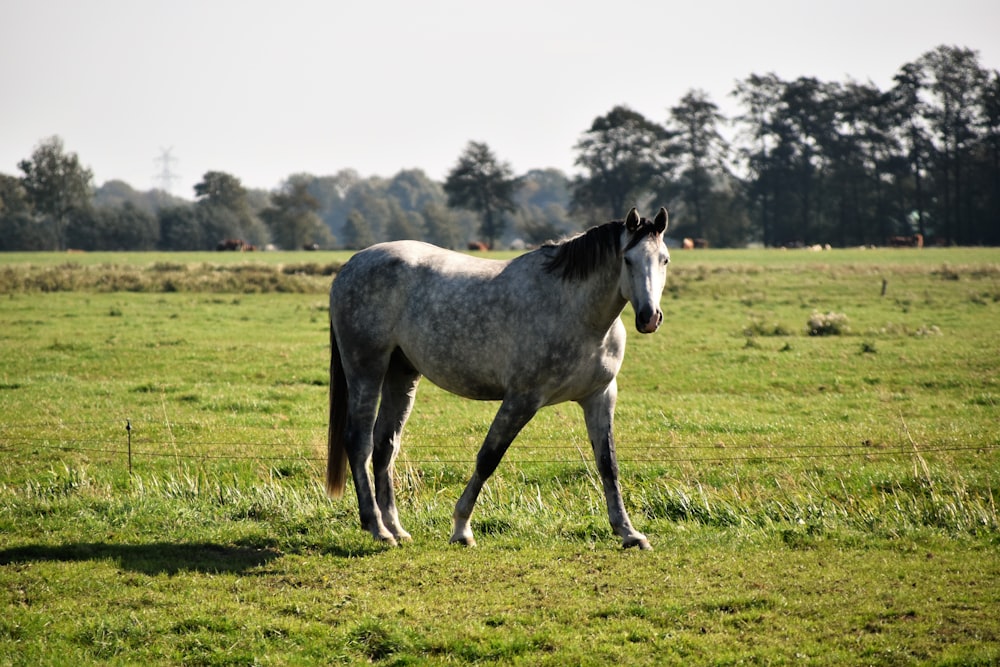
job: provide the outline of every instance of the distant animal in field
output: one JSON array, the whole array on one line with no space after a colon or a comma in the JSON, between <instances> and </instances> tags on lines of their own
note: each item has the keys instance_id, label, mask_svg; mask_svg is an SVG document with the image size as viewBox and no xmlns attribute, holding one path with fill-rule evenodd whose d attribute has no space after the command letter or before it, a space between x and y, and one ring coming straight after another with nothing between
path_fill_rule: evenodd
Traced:
<instances>
[{"instance_id":1,"label":"distant animal in field","mask_svg":"<svg viewBox=\"0 0 1000 667\"><path fill-rule=\"evenodd\" d=\"M472 241L467 244L467 249L471 251L485 251L489 250L489 246L485 243L480 241Z\"/></svg>"},{"instance_id":2,"label":"distant animal in field","mask_svg":"<svg viewBox=\"0 0 1000 667\"><path fill-rule=\"evenodd\" d=\"M888 239L888 244L892 247L906 247L923 248L924 242L923 234L918 233L913 235L890 236Z\"/></svg>"},{"instance_id":3,"label":"distant animal in field","mask_svg":"<svg viewBox=\"0 0 1000 667\"><path fill-rule=\"evenodd\" d=\"M550 244L507 261L478 258L414 241L384 242L357 253L342 268L330 288L330 337L331 343L327 488L333 498L343 494L349 464L357 496L362 528L389 545L411 539L400 523L393 488L393 467L421 376L461 397L502 402L478 454L472 476L454 507L451 543L476 544L469 520L480 492L516 436L541 408L570 400L581 405L604 493L610 525L626 547L650 548L647 538L633 527L623 501L612 428L617 392L616 378L624 359L626 332L619 316L628 302L632 304L637 332L654 333L664 320L660 304L670 255L663 239L669 216L662 207L653 220L641 218L634 207L623 221L610 221L563 242Z\"/></svg>"},{"instance_id":4,"label":"distant animal in field","mask_svg":"<svg viewBox=\"0 0 1000 667\"><path fill-rule=\"evenodd\" d=\"M241 239L225 239L217 244L216 251L240 251L249 252L257 250L256 246Z\"/></svg>"},{"instance_id":5,"label":"distant animal in field","mask_svg":"<svg viewBox=\"0 0 1000 667\"><path fill-rule=\"evenodd\" d=\"M682 249L687 249L708 248L709 244L707 240L703 238L684 238L682 241Z\"/></svg>"}]
</instances>

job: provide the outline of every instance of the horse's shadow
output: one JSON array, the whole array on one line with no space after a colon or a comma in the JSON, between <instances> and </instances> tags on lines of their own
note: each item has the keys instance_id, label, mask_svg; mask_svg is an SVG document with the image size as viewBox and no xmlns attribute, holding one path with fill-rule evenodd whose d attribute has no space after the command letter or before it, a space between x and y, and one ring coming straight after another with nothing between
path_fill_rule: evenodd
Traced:
<instances>
[{"instance_id":1,"label":"horse's shadow","mask_svg":"<svg viewBox=\"0 0 1000 667\"><path fill-rule=\"evenodd\" d=\"M0 550L0 565L57 561L62 562L72 562L110 560L117 562L122 569L149 575L165 574L170 575L186 572L221 574L244 574L266 565L283 554L272 547L260 547L237 545L223 545L212 543L181 543L159 542L132 545L93 542L56 545L27 545Z\"/></svg>"}]
</instances>

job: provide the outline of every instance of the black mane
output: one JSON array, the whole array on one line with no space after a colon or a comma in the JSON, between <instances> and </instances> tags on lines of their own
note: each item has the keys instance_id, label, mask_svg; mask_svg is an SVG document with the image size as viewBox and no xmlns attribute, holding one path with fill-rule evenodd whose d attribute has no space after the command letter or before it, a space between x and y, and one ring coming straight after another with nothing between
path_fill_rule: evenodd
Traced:
<instances>
[{"instance_id":1,"label":"black mane","mask_svg":"<svg viewBox=\"0 0 1000 667\"><path fill-rule=\"evenodd\" d=\"M566 280L581 280L586 278L611 255L616 255L620 252L621 234L625 226L623 221L612 221L592 228L580 234L559 242L550 242L543 245L542 249L546 256L544 267L548 273L557 275Z\"/></svg>"},{"instance_id":2,"label":"black mane","mask_svg":"<svg viewBox=\"0 0 1000 667\"><path fill-rule=\"evenodd\" d=\"M550 242L543 245L542 250L546 255L544 267L548 273L558 275L565 280L581 280L586 278L610 256L616 256L623 251L621 247L621 235L625 227L625 221L613 221L591 228L581 234L559 242ZM643 238L654 231L654 226L651 220L642 217L639 227L632 236L625 250L634 246Z\"/></svg>"}]
</instances>

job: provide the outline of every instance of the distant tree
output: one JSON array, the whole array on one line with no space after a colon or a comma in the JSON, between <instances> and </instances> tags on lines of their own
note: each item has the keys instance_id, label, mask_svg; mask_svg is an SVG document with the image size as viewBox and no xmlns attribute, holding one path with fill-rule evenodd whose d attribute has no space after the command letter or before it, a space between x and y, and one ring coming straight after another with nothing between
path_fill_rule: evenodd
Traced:
<instances>
[{"instance_id":1,"label":"distant tree","mask_svg":"<svg viewBox=\"0 0 1000 667\"><path fill-rule=\"evenodd\" d=\"M110 208L120 206L126 203L130 203L140 208L144 208L151 212L153 211L146 193L138 192L130 185L124 181L115 179L105 182L94 190L92 200L94 206Z\"/></svg>"},{"instance_id":2,"label":"distant tree","mask_svg":"<svg viewBox=\"0 0 1000 667\"><path fill-rule=\"evenodd\" d=\"M389 241L402 240L419 240L424 237L423 224L423 216L417 212L404 210L395 199L388 200L390 215L384 227L384 238Z\"/></svg>"},{"instance_id":3,"label":"distant tree","mask_svg":"<svg viewBox=\"0 0 1000 667\"><path fill-rule=\"evenodd\" d=\"M92 207L77 214L71 221L66 230L67 241L71 247L87 250L151 250L157 247L160 232L159 223L155 216L129 202L119 206L109 207Z\"/></svg>"},{"instance_id":4,"label":"distant tree","mask_svg":"<svg viewBox=\"0 0 1000 667\"><path fill-rule=\"evenodd\" d=\"M447 194L449 206L476 211L481 217L481 234L491 249L497 240L502 236L504 229L504 213L515 211L514 197L517 181L509 164L500 161L485 143L471 141L460 156L457 165L449 172L443 188Z\"/></svg>"},{"instance_id":5,"label":"distant tree","mask_svg":"<svg viewBox=\"0 0 1000 667\"><path fill-rule=\"evenodd\" d=\"M355 184L348 192L345 199L345 204L349 206L347 217L344 224L345 228L344 234L347 234L346 227L351 220L351 216L356 213L352 225L363 221L363 228L360 232L359 240L352 241L352 245L356 245L362 240L372 239L360 247L365 247L373 243L387 240L386 229L394 214L392 203L385 193L386 180L376 177L371 177ZM349 236L342 235L346 244ZM352 230L351 234L356 233Z\"/></svg>"},{"instance_id":6,"label":"distant tree","mask_svg":"<svg viewBox=\"0 0 1000 667\"><path fill-rule=\"evenodd\" d=\"M984 195L984 201L980 211L981 242L991 245L1000 245L1000 72L994 70L988 74L982 89L981 103L982 113L982 136L979 159L981 165L979 186Z\"/></svg>"},{"instance_id":7,"label":"distant tree","mask_svg":"<svg viewBox=\"0 0 1000 667\"><path fill-rule=\"evenodd\" d=\"M160 230L159 248L163 250L199 250L208 249L219 240L205 238L205 230L197 208L191 205L177 205L160 209L157 214Z\"/></svg>"},{"instance_id":8,"label":"distant tree","mask_svg":"<svg viewBox=\"0 0 1000 667\"><path fill-rule=\"evenodd\" d=\"M904 203L904 207L911 211L916 224L916 231L925 237L929 236L928 219L930 208L927 177L933 157L933 144L924 120L927 108L922 98L922 90L924 86L924 76L920 65L909 63L900 68L894 79L894 86L890 89L888 103L901 147L902 167L905 172L900 185L901 195L910 199L909 206Z\"/></svg>"},{"instance_id":9,"label":"distant tree","mask_svg":"<svg viewBox=\"0 0 1000 667\"><path fill-rule=\"evenodd\" d=\"M971 190L971 172L976 162L973 151L978 142L982 118L982 96L989 74L979 65L977 53L971 49L948 46L940 46L921 57L917 62L924 75L924 88L929 98L925 116L930 125L937 155L935 175L937 180L937 194L943 205L942 218L944 234L949 241L963 243L980 242L972 228L974 198Z\"/></svg>"},{"instance_id":10,"label":"distant tree","mask_svg":"<svg viewBox=\"0 0 1000 667\"><path fill-rule=\"evenodd\" d=\"M571 194L571 184L569 179L561 170L553 168L546 169L534 169L529 171L520 178L514 201L520 206L544 207L550 204L554 204L565 209L569 209Z\"/></svg>"},{"instance_id":11,"label":"distant tree","mask_svg":"<svg viewBox=\"0 0 1000 667\"><path fill-rule=\"evenodd\" d=\"M238 238L259 246L265 245L270 242L269 230L252 209L248 192L237 177L224 172L209 171L204 175L202 181L195 185L198 211L209 247L226 238Z\"/></svg>"},{"instance_id":12,"label":"distant tree","mask_svg":"<svg viewBox=\"0 0 1000 667\"><path fill-rule=\"evenodd\" d=\"M666 183L664 198L668 201L678 200L684 203L683 209L687 214L678 220L690 236L707 238L715 245L729 245L743 242L742 238L729 238L720 232L727 226L727 219L719 219L718 214L728 217L724 201L721 207L711 201L731 191L724 187L732 179L726 164L730 149L720 130L725 118L703 90L690 90L670 112L667 127L672 136L669 142L668 155L678 161L677 177Z\"/></svg>"},{"instance_id":13,"label":"distant tree","mask_svg":"<svg viewBox=\"0 0 1000 667\"><path fill-rule=\"evenodd\" d=\"M26 191L20 178L0 173L0 251L10 251L25 250L30 251L51 250L56 244L51 226L41 225L34 214Z\"/></svg>"},{"instance_id":14,"label":"distant tree","mask_svg":"<svg viewBox=\"0 0 1000 667\"><path fill-rule=\"evenodd\" d=\"M806 77L787 82L770 75L763 77L754 75L737 85L736 93L751 110L739 119L749 128L745 131L754 144L744 155L752 176L748 194L751 202L757 205L764 242L768 245L820 240L831 232L826 208L823 201L823 185L829 163L829 154L825 149L832 145L835 131L836 107L831 85Z\"/></svg>"},{"instance_id":15,"label":"distant tree","mask_svg":"<svg viewBox=\"0 0 1000 667\"><path fill-rule=\"evenodd\" d=\"M570 203L570 182L564 173L557 169L531 170L520 178L515 200L517 207L514 217L514 226L520 239L530 245L535 245L565 236L579 230L580 226L569 217L568 211Z\"/></svg>"},{"instance_id":16,"label":"distant tree","mask_svg":"<svg viewBox=\"0 0 1000 667\"><path fill-rule=\"evenodd\" d=\"M422 213L427 241L441 247L454 249L458 247L460 241L458 224L455 214L445 205L441 203L431 202L424 207Z\"/></svg>"},{"instance_id":17,"label":"distant tree","mask_svg":"<svg viewBox=\"0 0 1000 667\"><path fill-rule=\"evenodd\" d=\"M874 84L850 82L840 86L831 86L831 103L834 107L835 129L823 150L828 157L828 172L825 186L827 206L836 229L828 241L842 245L884 243L889 236L914 233L907 215L902 185L908 176L900 129L900 118L895 109L892 92L882 92Z\"/></svg>"},{"instance_id":18,"label":"distant tree","mask_svg":"<svg viewBox=\"0 0 1000 667\"><path fill-rule=\"evenodd\" d=\"M786 83L777 115L779 140L790 178L789 220L798 232L799 240L810 243L833 239L832 223L825 200L824 180L829 175L830 155L828 149L834 142L837 101L835 84L824 83L812 77L802 77Z\"/></svg>"},{"instance_id":19,"label":"distant tree","mask_svg":"<svg viewBox=\"0 0 1000 667\"><path fill-rule=\"evenodd\" d=\"M219 206L233 211L237 211L248 206L247 191L243 186L239 178L225 172L209 171L204 174L201 181L194 186L195 195L200 202Z\"/></svg>"},{"instance_id":20,"label":"distant tree","mask_svg":"<svg viewBox=\"0 0 1000 667\"><path fill-rule=\"evenodd\" d=\"M352 206L348 205L347 198L349 193L355 185L363 180L355 170L345 169L332 176L309 177L309 194L318 202L319 206L317 213L335 237L340 238L342 229Z\"/></svg>"},{"instance_id":21,"label":"distant tree","mask_svg":"<svg viewBox=\"0 0 1000 667\"><path fill-rule=\"evenodd\" d=\"M375 243L375 237L367 224L361 212L355 209L350 212L344 225L341 238L345 248L355 250L364 248Z\"/></svg>"},{"instance_id":22,"label":"distant tree","mask_svg":"<svg viewBox=\"0 0 1000 667\"><path fill-rule=\"evenodd\" d=\"M404 211L420 212L427 206L431 204L443 204L447 202L447 197L441 184L430 179L420 168L399 171L388 183L386 189L386 195L396 200Z\"/></svg>"},{"instance_id":23,"label":"distant tree","mask_svg":"<svg viewBox=\"0 0 1000 667\"><path fill-rule=\"evenodd\" d=\"M287 249L300 249L306 245L315 243L321 247L330 247L333 243L333 236L317 214L319 203L309 192L309 180L293 177L285 182L281 189L271 193L271 204L261 211L261 217L268 226L273 239L281 247Z\"/></svg>"},{"instance_id":24,"label":"distant tree","mask_svg":"<svg viewBox=\"0 0 1000 667\"><path fill-rule=\"evenodd\" d=\"M31 204L29 196L20 179L16 177L4 174L0 174L0 216L31 212Z\"/></svg>"},{"instance_id":25,"label":"distant tree","mask_svg":"<svg viewBox=\"0 0 1000 667\"><path fill-rule=\"evenodd\" d=\"M772 73L765 75L753 74L737 84L732 94L742 103L745 111L735 119L741 128L740 135L743 140L743 147L738 154L749 175L746 188L746 196L756 218L757 233L765 245L774 245L785 232L776 230L779 225L778 212L788 178L775 134L777 109L785 83Z\"/></svg>"},{"instance_id":26,"label":"distant tree","mask_svg":"<svg viewBox=\"0 0 1000 667\"><path fill-rule=\"evenodd\" d=\"M54 237L58 249L65 249L65 230L73 214L85 210L90 206L93 176L91 171L83 167L75 153L66 153L61 138L54 136L41 142L35 149L30 159L21 161L18 166L24 174L21 181L35 212L46 217L53 227Z\"/></svg>"},{"instance_id":27,"label":"distant tree","mask_svg":"<svg viewBox=\"0 0 1000 667\"><path fill-rule=\"evenodd\" d=\"M50 250L57 246L52 225L41 225L35 216L29 212L22 211L0 214L0 251L43 251Z\"/></svg>"},{"instance_id":28,"label":"distant tree","mask_svg":"<svg viewBox=\"0 0 1000 667\"><path fill-rule=\"evenodd\" d=\"M663 127L625 106L616 106L609 113L594 120L591 127L576 144L577 157L574 163L586 172L574 184L573 205L582 209L597 209L606 216L615 217L624 215L627 209L647 198L658 188L669 166L666 162L668 132Z\"/></svg>"},{"instance_id":29,"label":"distant tree","mask_svg":"<svg viewBox=\"0 0 1000 667\"><path fill-rule=\"evenodd\" d=\"M447 197L441 184L430 179L421 169L411 169L398 172L387 184L385 193L387 198L397 206L399 210L393 210L392 216L385 226L385 239L427 239L429 230L425 214L428 209L434 211L446 205ZM451 216L435 221L441 223L453 220ZM440 237L443 230L437 230ZM444 232L443 237L450 236Z\"/></svg>"}]
</instances>

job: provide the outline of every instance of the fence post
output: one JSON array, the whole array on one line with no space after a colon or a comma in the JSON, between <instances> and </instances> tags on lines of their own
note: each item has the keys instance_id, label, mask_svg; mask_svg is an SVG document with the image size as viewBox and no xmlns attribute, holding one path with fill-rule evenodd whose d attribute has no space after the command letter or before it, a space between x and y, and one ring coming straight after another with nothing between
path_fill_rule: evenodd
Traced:
<instances>
[{"instance_id":1,"label":"fence post","mask_svg":"<svg viewBox=\"0 0 1000 667\"><path fill-rule=\"evenodd\" d=\"M129 483L131 488L132 480L132 455L131 436L131 432L132 428L129 419L127 419L126 423L127 441L128 459L128 463Z\"/></svg>"}]
</instances>

